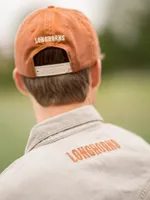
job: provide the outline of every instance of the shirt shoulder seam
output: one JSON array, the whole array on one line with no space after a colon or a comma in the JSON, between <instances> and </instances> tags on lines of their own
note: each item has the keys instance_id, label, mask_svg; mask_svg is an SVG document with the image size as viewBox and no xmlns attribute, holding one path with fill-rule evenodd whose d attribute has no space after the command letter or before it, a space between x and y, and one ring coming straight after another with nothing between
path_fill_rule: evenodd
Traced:
<instances>
[{"instance_id":1,"label":"shirt shoulder seam","mask_svg":"<svg viewBox=\"0 0 150 200\"><path fill-rule=\"evenodd\" d=\"M138 200L144 200L149 192L150 190L150 177L149 179L144 186L141 191L139 196Z\"/></svg>"}]
</instances>

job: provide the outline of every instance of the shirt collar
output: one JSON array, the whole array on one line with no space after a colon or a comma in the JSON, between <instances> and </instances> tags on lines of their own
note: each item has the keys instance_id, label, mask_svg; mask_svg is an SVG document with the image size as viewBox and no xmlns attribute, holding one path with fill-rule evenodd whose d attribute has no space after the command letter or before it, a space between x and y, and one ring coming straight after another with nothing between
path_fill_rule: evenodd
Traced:
<instances>
[{"instance_id":1,"label":"shirt collar","mask_svg":"<svg viewBox=\"0 0 150 200\"><path fill-rule=\"evenodd\" d=\"M51 144L53 141L53 136L60 133L73 128L90 122L99 121L103 121L102 117L99 114L93 106L89 105L88 105L65 113L55 117L50 118L36 125L32 128L28 142L26 148L26 153L37 147L42 146L42 141L46 140L47 138L51 137ZM58 136L57 139L59 139Z\"/></svg>"}]
</instances>

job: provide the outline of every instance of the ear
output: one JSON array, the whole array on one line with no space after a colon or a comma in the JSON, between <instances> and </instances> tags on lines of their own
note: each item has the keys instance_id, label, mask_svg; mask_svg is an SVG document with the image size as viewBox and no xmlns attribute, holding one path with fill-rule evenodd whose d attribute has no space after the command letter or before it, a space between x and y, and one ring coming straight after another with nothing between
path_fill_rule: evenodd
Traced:
<instances>
[{"instance_id":1,"label":"ear","mask_svg":"<svg viewBox=\"0 0 150 200\"><path fill-rule=\"evenodd\" d=\"M30 94L29 93L25 86L24 85L24 84L19 73L17 69L15 68L13 72L13 78L15 83L18 90L19 91L23 94L26 95Z\"/></svg>"},{"instance_id":2,"label":"ear","mask_svg":"<svg viewBox=\"0 0 150 200\"><path fill-rule=\"evenodd\" d=\"M101 82L101 61L98 59L96 63L92 68L91 66L91 74L90 72L91 76L91 84L92 88L98 88Z\"/></svg>"}]
</instances>

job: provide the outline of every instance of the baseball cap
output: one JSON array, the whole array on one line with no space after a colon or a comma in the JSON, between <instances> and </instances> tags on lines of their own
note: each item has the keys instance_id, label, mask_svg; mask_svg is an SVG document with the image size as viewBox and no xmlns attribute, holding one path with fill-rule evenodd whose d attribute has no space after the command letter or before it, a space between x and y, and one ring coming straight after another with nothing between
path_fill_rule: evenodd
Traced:
<instances>
[{"instance_id":1,"label":"baseball cap","mask_svg":"<svg viewBox=\"0 0 150 200\"><path fill-rule=\"evenodd\" d=\"M69 73L73 72L77 72L83 69L88 67L92 67L100 56L100 47L98 38L96 32L93 27L89 19L83 14L80 11L69 9L51 6L44 9L41 9L32 13L25 19L23 23L20 27L17 34L15 44L15 65L21 75L28 77L32 77L51 76ZM70 62L60 64L39 66L34 66L34 56L42 50L51 47L61 48L66 51Z\"/></svg>"}]
</instances>

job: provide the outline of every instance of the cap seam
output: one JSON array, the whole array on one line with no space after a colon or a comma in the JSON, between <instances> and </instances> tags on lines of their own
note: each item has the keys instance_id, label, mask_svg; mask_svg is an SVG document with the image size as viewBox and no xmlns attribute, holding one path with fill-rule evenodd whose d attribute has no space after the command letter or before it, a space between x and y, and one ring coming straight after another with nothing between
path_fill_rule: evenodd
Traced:
<instances>
[{"instance_id":1,"label":"cap seam","mask_svg":"<svg viewBox=\"0 0 150 200\"><path fill-rule=\"evenodd\" d=\"M73 55L69 52L66 53L68 54L71 65L73 71L78 71L78 68L75 64L74 60L77 60L77 53L75 52L74 51L75 55ZM68 20L68 18L66 17L66 18L67 20L66 28L72 33L72 31L69 26L68 23L69 25ZM68 16L66 12L68 12L68 10L63 10L63 12L62 12L65 16L67 16ZM72 22L74 20L71 14L70 17L71 19L72 17Z\"/></svg>"},{"instance_id":2,"label":"cap seam","mask_svg":"<svg viewBox=\"0 0 150 200\"><path fill-rule=\"evenodd\" d=\"M52 26L53 14L52 10L48 9L47 10L45 13L44 27L45 30L44 31L46 35L51 35L52 33ZM52 19L48 20L48 15L50 11L52 13L51 18Z\"/></svg>"},{"instance_id":3,"label":"cap seam","mask_svg":"<svg viewBox=\"0 0 150 200\"><path fill-rule=\"evenodd\" d=\"M88 28L90 27L87 27L83 20L80 19L76 12L74 12L74 13L76 17L82 24L87 31L88 34L90 39L89 42L91 44L92 44L91 46L92 50L92 56L91 60L93 61L93 57L94 57L93 53L93 42L92 37L90 32L92 31ZM91 66L87 66L85 67L89 67Z\"/></svg>"},{"instance_id":4,"label":"cap seam","mask_svg":"<svg viewBox=\"0 0 150 200\"><path fill-rule=\"evenodd\" d=\"M24 26L28 25L28 24L30 24L30 23L32 20L35 19L38 15L42 14L45 11L45 9L37 11L36 15L32 16L32 18L29 19L28 18L25 18L25 19L23 23L22 26L20 26L21 29L23 29ZM20 30L22 32L23 30L22 31ZM33 13L34 14L34 13ZM32 24L32 23L31 23Z\"/></svg>"}]
</instances>

